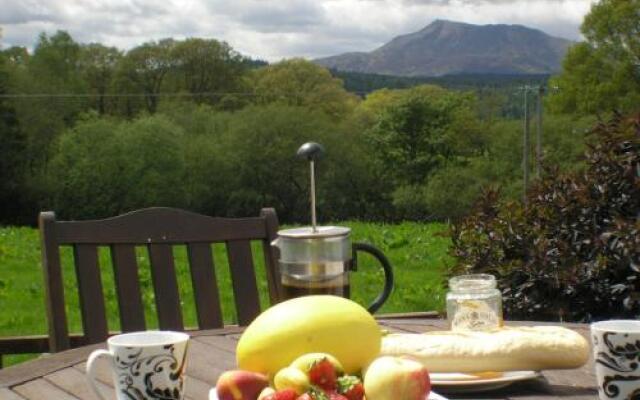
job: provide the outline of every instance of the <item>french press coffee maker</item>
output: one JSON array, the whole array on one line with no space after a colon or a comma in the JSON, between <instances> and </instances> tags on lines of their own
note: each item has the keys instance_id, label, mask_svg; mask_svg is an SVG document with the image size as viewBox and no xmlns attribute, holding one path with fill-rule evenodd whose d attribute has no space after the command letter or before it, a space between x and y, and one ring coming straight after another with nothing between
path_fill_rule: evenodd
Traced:
<instances>
[{"instance_id":1,"label":"french press coffee maker","mask_svg":"<svg viewBox=\"0 0 640 400\"><path fill-rule=\"evenodd\" d=\"M368 308L369 312L373 313L380 308L389 296L393 287L393 272L389 261L379 249L366 243L351 242L350 228L338 226L317 226L315 192L315 164L324 154L324 149L319 143L309 142L301 146L297 152L297 156L310 161L310 188L311 226L278 231L278 238L271 243L278 248L280 253L279 262L281 285L281 295L283 299L315 294L327 294L345 297L350 297L350 272L357 270L357 252L369 253L377 259L384 271L385 280L383 290Z\"/></svg>"}]
</instances>

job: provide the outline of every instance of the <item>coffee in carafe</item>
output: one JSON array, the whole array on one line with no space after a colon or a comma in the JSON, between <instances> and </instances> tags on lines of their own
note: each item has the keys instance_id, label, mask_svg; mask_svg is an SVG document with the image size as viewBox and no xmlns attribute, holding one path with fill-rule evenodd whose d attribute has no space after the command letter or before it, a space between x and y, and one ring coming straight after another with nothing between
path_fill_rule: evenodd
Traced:
<instances>
[{"instance_id":1,"label":"coffee in carafe","mask_svg":"<svg viewBox=\"0 0 640 400\"><path fill-rule=\"evenodd\" d=\"M309 295L332 295L349 298L350 296L350 288L348 275L347 274L335 278L318 281L312 281L292 278L291 276L282 276L282 295L284 300Z\"/></svg>"},{"instance_id":2,"label":"coffee in carafe","mask_svg":"<svg viewBox=\"0 0 640 400\"><path fill-rule=\"evenodd\" d=\"M349 297L349 272L351 268L352 260L351 244L349 236L350 229L344 227L322 226L314 230L308 227L283 230L278 232L278 238L274 243L280 250L280 268L282 291L282 298L288 299L305 295L318 294L328 294Z\"/></svg>"}]
</instances>

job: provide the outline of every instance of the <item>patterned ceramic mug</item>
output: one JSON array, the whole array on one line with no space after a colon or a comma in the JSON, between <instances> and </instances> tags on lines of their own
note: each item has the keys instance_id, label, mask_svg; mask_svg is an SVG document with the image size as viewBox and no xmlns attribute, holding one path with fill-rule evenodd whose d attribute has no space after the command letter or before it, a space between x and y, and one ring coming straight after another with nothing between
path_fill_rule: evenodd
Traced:
<instances>
[{"instance_id":1,"label":"patterned ceramic mug","mask_svg":"<svg viewBox=\"0 0 640 400\"><path fill-rule=\"evenodd\" d=\"M632 320L610 320L591 324L591 332L599 397L603 400L640 400L640 321Z\"/></svg>"},{"instance_id":2,"label":"patterned ceramic mug","mask_svg":"<svg viewBox=\"0 0 640 400\"><path fill-rule=\"evenodd\" d=\"M87 375L89 384L99 398L107 400L97 387L96 380L96 360L100 357L106 357L111 359L111 366L116 394L118 400L182 400L184 396L185 361L189 336L185 333L166 331L144 331L117 335L107 339L108 350L96 350L89 357L87 363Z\"/></svg>"}]
</instances>

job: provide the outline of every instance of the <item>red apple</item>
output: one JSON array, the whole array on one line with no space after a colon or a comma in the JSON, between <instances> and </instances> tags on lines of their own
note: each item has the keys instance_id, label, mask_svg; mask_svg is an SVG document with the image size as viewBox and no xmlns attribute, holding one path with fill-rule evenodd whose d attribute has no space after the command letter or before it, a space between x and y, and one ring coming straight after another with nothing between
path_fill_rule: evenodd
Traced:
<instances>
[{"instance_id":1,"label":"red apple","mask_svg":"<svg viewBox=\"0 0 640 400\"><path fill-rule=\"evenodd\" d=\"M429 374L426 368L420 363L409 358L385 356L375 359L367 368L364 375L364 385L365 395L367 400L425 400L430 391L430 383Z\"/></svg>"},{"instance_id":2,"label":"red apple","mask_svg":"<svg viewBox=\"0 0 640 400\"><path fill-rule=\"evenodd\" d=\"M223 373L219 378L216 385L217 393L219 400L256 400L261 391L270 383L265 375L253 372L240 370L231 370Z\"/></svg>"}]
</instances>

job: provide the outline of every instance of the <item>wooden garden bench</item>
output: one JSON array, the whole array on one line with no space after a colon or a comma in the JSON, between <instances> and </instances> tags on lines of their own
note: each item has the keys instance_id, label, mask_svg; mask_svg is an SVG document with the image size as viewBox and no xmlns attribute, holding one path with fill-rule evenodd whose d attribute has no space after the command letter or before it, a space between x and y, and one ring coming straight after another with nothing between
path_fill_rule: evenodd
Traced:
<instances>
[{"instance_id":1,"label":"wooden garden bench","mask_svg":"<svg viewBox=\"0 0 640 400\"><path fill-rule=\"evenodd\" d=\"M277 302L279 290L276 250L269 244L277 235L278 221L274 209L263 209L257 218L216 218L170 208L149 208L107 219L83 221L57 221L53 212L41 212L39 220L49 336L0 337L0 357L5 354L57 352L71 348L105 341L109 335L98 253L98 247L106 247L110 249L119 310L120 325L123 332L146 329L145 319L135 251L137 247L146 247L149 257L159 328L167 330L185 330L172 249L175 245L186 245L195 302L198 327L193 327L200 330L224 327L211 247L211 243L225 243L228 257L238 322L240 326L248 325L261 311L250 241L261 241L271 303ZM72 246L83 330L83 334L69 334L60 257L60 246Z\"/></svg>"}]
</instances>

